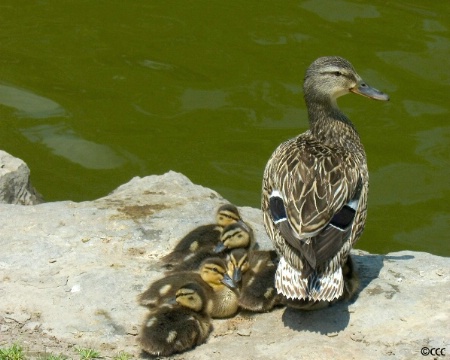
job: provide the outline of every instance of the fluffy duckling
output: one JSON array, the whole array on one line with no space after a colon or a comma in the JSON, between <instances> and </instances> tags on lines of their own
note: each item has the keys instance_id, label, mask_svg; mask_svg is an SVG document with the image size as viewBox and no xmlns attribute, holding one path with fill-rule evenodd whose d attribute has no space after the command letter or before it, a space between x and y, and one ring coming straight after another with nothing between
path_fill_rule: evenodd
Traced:
<instances>
[{"instance_id":1,"label":"fluffy duckling","mask_svg":"<svg viewBox=\"0 0 450 360\"><path fill-rule=\"evenodd\" d=\"M269 311L275 306L280 304L281 298L275 287L275 275L278 263L278 257L275 251L256 251L248 252L244 249L235 249L230 254L228 262L228 273L232 276L234 283L240 283L239 305L244 309L256 312L265 312Z\"/></svg>"},{"instance_id":2,"label":"fluffy duckling","mask_svg":"<svg viewBox=\"0 0 450 360\"><path fill-rule=\"evenodd\" d=\"M202 262L206 259L212 257L221 257L225 260L230 250L237 248L244 248L246 249L252 247L254 242L253 232L251 228L242 221L239 221L224 227L220 240L214 249L206 249L205 247L195 253L191 253L186 256L183 262L172 267L171 271L187 271L198 270Z\"/></svg>"},{"instance_id":3,"label":"fluffy duckling","mask_svg":"<svg viewBox=\"0 0 450 360\"><path fill-rule=\"evenodd\" d=\"M151 312L147 317L141 330L139 341L141 348L146 352L153 355L162 356L167 356L171 354L188 350L204 342L207 338L211 329L211 322L209 314L211 305L211 301L208 301L202 286L194 282L186 284L176 291L175 296L172 300Z\"/></svg>"},{"instance_id":4,"label":"fluffy duckling","mask_svg":"<svg viewBox=\"0 0 450 360\"><path fill-rule=\"evenodd\" d=\"M235 223L228 225L224 230L221 236L220 241L214 249L214 253L220 253L231 250L237 248L251 249L255 246L255 241L253 231L250 226L243 221L239 221Z\"/></svg>"},{"instance_id":5,"label":"fluffy duckling","mask_svg":"<svg viewBox=\"0 0 450 360\"><path fill-rule=\"evenodd\" d=\"M360 284L360 280L352 259L350 253L346 262L343 267L342 271L344 280L344 287L343 294L341 298L342 299L347 301L351 301L355 296L359 289Z\"/></svg>"},{"instance_id":6,"label":"fluffy duckling","mask_svg":"<svg viewBox=\"0 0 450 360\"><path fill-rule=\"evenodd\" d=\"M188 256L195 253L205 251L212 251L219 241L223 230L226 226L241 220L241 218L238 210L233 204L226 204L219 207L216 214L216 224L210 224L197 227L181 239L172 252L162 258L162 261L168 266L181 263Z\"/></svg>"},{"instance_id":7,"label":"fluffy duckling","mask_svg":"<svg viewBox=\"0 0 450 360\"><path fill-rule=\"evenodd\" d=\"M148 289L138 297L138 301L140 305L145 306L151 309L167 303L168 299L172 298L178 289L185 284L191 282L195 283L202 287L205 293L207 299L212 301L211 317L218 318L228 317L235 314L238 309L238 297L234 291L235 285L229 276L226 271L226 264L224 260L220 258L208 258L202 262L199 272L189 271L191 272L174 272L152 283Z\"/></svg>"}]
</instances>

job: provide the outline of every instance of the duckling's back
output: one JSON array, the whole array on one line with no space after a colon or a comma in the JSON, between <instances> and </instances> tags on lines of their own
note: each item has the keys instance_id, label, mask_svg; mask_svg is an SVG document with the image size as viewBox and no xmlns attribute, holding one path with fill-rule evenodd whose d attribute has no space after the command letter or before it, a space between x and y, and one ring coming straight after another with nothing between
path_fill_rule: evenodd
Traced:
<instances>
[{"instance_id":1,"label":"duckling's back","mask_svg":"<svg viewBox=\"0 0 450 360\"><path fill-rule=\"evenodd\" d=\"M138 299L138 303L142 306L152 309L165 303L169 299L173 298L175 295L177 290L186 284L194 282L200 285L204 291L206 296L211 297L213 293L212 288L206 284L198 273L192 272L180 272L178 273L173 273L153 282L146 291L139 295Z\"/></svg>"},{"instance_id":2,"label":"duckling's back","mask_svg":"<svg viewBox=\"0 0 450 360\"><path fill-rule=\"evenodd\" d=\"M220 242L220 238L222 233L222 227L216 224L208 224L196 228L183 237L171 252L162 258L163 263L167 266L179 264L191 255L201 252L212 252L216 245Z\"/></svg>"},{"instance_id":3,"label":"duckling's back","mask_svg":"<svg viewBox=\"0 0 450 360\"><path fill-rule=\"evenodd\" d=\"M262 312L269 311L275 306L280 304L281 298L275 287L275 275L278 263L278 257L276 252L272 250L270 251L255 251L250 253L249 258L249 270L243 274L241 289L239 300L239 305L244 309L257 312Z\"/></svg>"},{"instance_id":4,"label":"duckling's back","mask_svg":"<svg viewBox=\"0 0 450 360\"><path fill-rule=\"evenodd\" d=\"M199 313L178 305L164 305L150 312L144 322L139 338L139 342L142 349L150 354L160 356L168 356L174 353L186 351L204 342L211 330L209 317L203 313Z\"/></svg>"}]
</instances>

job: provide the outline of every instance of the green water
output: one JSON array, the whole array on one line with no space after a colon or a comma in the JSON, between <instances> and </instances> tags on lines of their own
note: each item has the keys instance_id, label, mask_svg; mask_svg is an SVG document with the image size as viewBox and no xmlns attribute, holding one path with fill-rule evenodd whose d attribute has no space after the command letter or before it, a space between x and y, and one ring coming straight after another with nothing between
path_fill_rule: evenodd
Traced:
<instances>
[{"instance_id":1,"label":"green water","mask_svg":"<svg viewBox=\"0 0 450 360\"><path fill-rule=\"evenodd\" d=\"M105 195L134 176L142 176L174 170L185 174L194 182L214 189L235 204L259 207L262 172L268 157L279 143L304 131L308 126L301 88L305 68L316 58L325 55L339 55L349 59L367 82L392 96L389 103L374 102L352 94L340 99L339 104L357 126L366 148L371 176L368 223L364 235L356 247L379 253L408 249L450 256L449 126L450 64L450 1L347 1L341 0L279 1L117 1L33 1L1 0L0 12L0 148L26 161L32 172L32 182L48 201L71 199L77 201L94 199Z\"/></svg>"}]
</instances>

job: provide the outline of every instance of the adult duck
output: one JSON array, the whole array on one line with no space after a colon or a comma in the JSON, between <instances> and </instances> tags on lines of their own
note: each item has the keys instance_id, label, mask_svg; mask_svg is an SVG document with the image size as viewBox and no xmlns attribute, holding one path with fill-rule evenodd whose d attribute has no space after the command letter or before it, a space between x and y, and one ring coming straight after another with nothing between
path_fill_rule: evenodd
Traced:
<instances>
[{"instance_id":1,"label":"adult duck","mask_svg":"<svg viewBox=\"0 0 450 360\"><path fill-rule=\"evenodd\" d=\"M283 143L274 151L265 168L262 193L262 206L265 228L280 256L275 282L277 291L289 299L303 299L307 301L331 301L340 297L344 290L343 268L353 245L361 235L366 220L369 179L365 152L357 131L352 123L338 108L336 99L350 92L381 101L389 100L388 96L366 84L347 60L334 56L317 58L307 70L304 82L304 96L308 112L310 129L296 137Z\"/></svg>"}]
</instances>

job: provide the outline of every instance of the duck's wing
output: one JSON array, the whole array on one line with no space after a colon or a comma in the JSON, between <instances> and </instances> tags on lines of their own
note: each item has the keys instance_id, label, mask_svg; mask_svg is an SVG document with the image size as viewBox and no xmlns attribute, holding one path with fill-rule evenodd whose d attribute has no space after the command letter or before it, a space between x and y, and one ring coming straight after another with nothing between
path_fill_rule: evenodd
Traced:
<instances>
[{"instance_id":1,"label":"duck's wing","mask_svg":"<svg viewBox=\"0 0 450 360\"><path fill-rule=\"evenodd\" d=\"M273 221L286 241L303 255L309 265L313 269L338 251L342 245L342 241L348 238L359 198L362 180L358 170L357 160L348 153L343 151L334 151L311 139L304 139L300 137L280 148L273 158L269 171L271 179L271 189L269 189L269 210Z\"/></svg>"}]
</instances>

